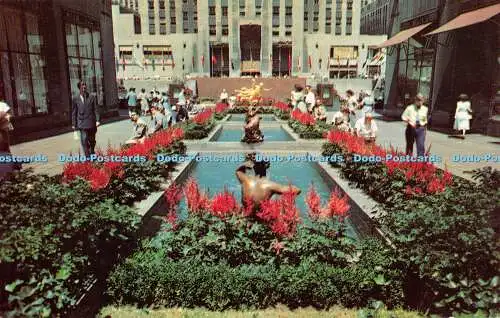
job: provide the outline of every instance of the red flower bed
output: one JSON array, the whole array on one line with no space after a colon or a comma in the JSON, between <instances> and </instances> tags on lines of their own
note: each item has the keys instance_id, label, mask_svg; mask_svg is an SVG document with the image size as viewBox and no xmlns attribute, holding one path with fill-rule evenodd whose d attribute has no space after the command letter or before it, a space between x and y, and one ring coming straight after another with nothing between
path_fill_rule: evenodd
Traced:
<instances>
[{"instance_id":1,"label":"red flower bed","mask_svg":"<svg viewBox=\"0 0 500 318\"><path fill-rule=\"evenodd\" d=\"M299 122L303 125L309 125L311 126L316 124L316 120L315 119L312 115L308 113L304 113L297 109L295 109L291 114L291 118Z\"/></svg>"},{"instance_id":2,"label":"red flower bed","mask_svg":"<svg viewBox=\"0 0 500 318\"><path fill-rule=\"evenodd\" d=\"M208 195L199 189L199 186L195 179L190 178L183 187L189 213L200 214L205 212L223 219L235 215L240 215L246 217L254 216L258 220L267 225L277 236L284 237L293 236L296 232L297 226L300 222L299 210L295 204L296 195L292 191L283 194L279 198L266 200L261 202L259 211L254 214L253 207L253 202L249 199L245 200L244 207L239 204L233 194L226 189L222 192L216 194L210 199ZM336 218L342 222L347 215L350 208L346 196L340 196L337 191L332 192L327 205L322 209L319 196L312 186L306 201L309 206L309 214L313 220L322 220ZM178 186L172 186L165 190L164 196L169 214L176 209L171 207L177 205L180 200ZM169 215L167 219L170 223L176 218Z\"/></svg>"},{"instance_id":3,"label":"red flower bed","mask_svg":"<svg viewBox=\"0 0 500 318\"><path fill-rule=\"evenodd\" d=\"M307 194L305 199L309 209L308 213L311 219L316 220L327 220L336 217L342 222L347 215L350 208L350 206L348 203L348 199L346 195L341 195L340 191L337 189L332 192L326 206L322 207L321 201L320 197L312 185Z\"/></svg>"},{"instance_id":4,"label":"red flower bed","mask_svg":"<svg viewBox=\"0 0 500 318\"><path fill-rule=\"evenodd\" d=\"M446 187L453 184L452 174L446 171L440 176L436 167L430 162L404 162L392 160L383 160L382 162L387 169L387 175L391 176L397 174L403 175L407 184L405 190L406 195L418 195L424 192L431 194L442 192L446 189ZM373 144L368 145L364 142L363 138L352 135L346 132L332 130L327 135L327 140L331 143L338 145L344 152L351 154L357 154L366 156L371 155L379 156L385 159L388 153L394 157L404 156L403 152L399 152L392 148L386 150L379 146Z\"/></svg>"},{"instance_id":5,"label":"red flower bed","mask_svg":"<svg viewBox=\"0 0 500 318\"><path fill-rule=\"evenodd\" d=\"M101 163L86 161L65 164L63 170L62 177L63 183L69 183L73 181L77 178L83 179L89 182L92 190L96 191L104 188L108 185L112 178L117 178L122 179L124 176L124 163L117 161L110 161ZM177 141L183 139L184 133L182 129L178 128L169 128L171 129L161 131L146 139L141 143L136 144L124 149L118 150L108 148L106 153L97 153L98 156L110 157L115 156L121 157L126 156L143 156L154 159L154 155L157 150L167 148Z\"/></svg>"},{"instance_id":6,"label":"red flower bed","mask_svg":"<svg viewBox=\"0 0 500 318\"><path fill-rule=\"evenodd\" d=\"M228 104L224 103L217 103L215 107L215 112L218 113L223 113L228 110L229 106Z\"/></svg>"},{"instance_id":7,"label":"red flower bed","mask_svg":"<svg viewBox=\"0 0 500 318\"><path fill-rule=\"evenodd\" d=\"M213 114L213 110L208 108L206 109L194 116L192 120L193 122L199 125L204 125L208 123L211 119Z\"/></svg>"},{"instance_id":8,"label":"red flower bed","mask_svg":"<svg viewBox=\"0 0 500 318\"><path fill-rule=\"evenodd\" d=\"M274 107L280 110L281 111L285 112L289 112L289 108L288 104L285 103L281 101L277 101L273 104L273 108Z\"/></svg>"}]
</instances>

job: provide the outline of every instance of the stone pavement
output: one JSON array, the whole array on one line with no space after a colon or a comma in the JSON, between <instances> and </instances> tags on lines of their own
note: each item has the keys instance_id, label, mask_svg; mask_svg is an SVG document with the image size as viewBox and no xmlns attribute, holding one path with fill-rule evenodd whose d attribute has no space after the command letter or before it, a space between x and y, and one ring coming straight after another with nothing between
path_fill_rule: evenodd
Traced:
<instances>
[{"instance_id":1,"label":"stone pavement","mask_svg":"<svg viewBox=\"0 0 500 318\"><path fill-rule=\"evenodd\" d=\"M43 162L23 164L23 168L33 168L38 173L43 173L51 175L57 174L62 172L63 164L58 161L58 154L77 154L81 151L80 144L80 140L73 140L73 131L55 136L18 144L11 146L11 151L13 155L24 156L29 156L41 154L48 156L48 162ZM123 120L101 125L98 129L96 136L97 145L95 149L105 149L109 146L117 147L130 137L132 133L132 125L127 115L123 115Z\"/></svg>"},{"instance_id":2,"label":"stone pavement","mask_svg":"<svg viewBox=\"0 0 500 318\"><path fill-rule=\"evenodd\" d=\"M467 134L465 140L455 138L451 138L446 134L439 132L427 130L426 139L426 150L430 145L430 153L440 156L443 162L435 164L441 168L446 168L454 174L465 178L470 179L472 170L488 166L500 169L500 138L487 136L479 134ZM405 134L406 125L401 121L384 121L376 118L376 122L379 130L377 140L377 144L387 147L392 146L404 152L406 147L404 132ZM493 160L476 162L454 162L453 157L457 155L464 156L482 156L489 155L499 157L495 163ZM333 117L333 113L328 113L328 120ZM376 115L375 118L383 116Z\"/></svg>"},{"instance_id":3,"label":"stone pavement","mask_svg":"<svg viewBox=\"0 0 500 318\"><path fill-rule=\"evenodd\" d=\"M445 134L432 131L427 131L426 146L431 146L431 153L441 156L443 162L436 164L442 168L446 167L454 174L467 178L471 178L470 171L474 169L486 166L500 167L499 162L453 162L453 155L481 155L490 154L494 156L500 156L500 138L490 137L477 134L467 135L465 140L450 138ZM78 154L80 150L79 141L73 140L73 133L66 133L60 135L15 145L11 147L14 155L30 155L43 154L48 156L49 162L25 164L24 167L33 167L37 173L57 174L62 171L62 164L58 160L58 153L69 154ZM238 142L208 142L204 140L198 141L186 141L188 151L215 152L226 152L261 151L282 153L287 152L315 152L320 151L323 140L310 140L271 142L265 142L261 144L249 145ZM109 145L116 147L123 143L131 134L132 124L125 115L123 120L103 125L98 129L97 138L97 146L104 150ZM378 143L387 147L391 145L396 148L404 150L405 144L404 135L405 125L401 122L387 122L376 119L379 130ZM280 125L289 130L285 122L261 122L262 126L276 127ZM240 122L224 122L223 125L231 126L244 124ZM333 117L333 113L328 113L329 119Z\"/></svg>"}]
</instances>

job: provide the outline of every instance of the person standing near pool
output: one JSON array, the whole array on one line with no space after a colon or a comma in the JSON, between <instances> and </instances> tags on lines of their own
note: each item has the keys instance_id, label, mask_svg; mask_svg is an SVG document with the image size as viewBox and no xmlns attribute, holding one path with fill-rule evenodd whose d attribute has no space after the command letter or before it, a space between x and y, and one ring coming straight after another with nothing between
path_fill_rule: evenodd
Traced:
<instances>
[{"instance_id":1,"label":"person standing near pool","mask_svg":"<svg viewBox=\"0 0 500 318\"><path fill-rule=\"evenodd\" d=\"M407 127L405 132L406 144L406 155L412 155L413 151L413 146L416 141L417 152L417 156L425 156L425 143L426 127L428 120L428 108L423 105L425 99L422 94L418 94L415 96L415 100L414 104L408 106L405 110L402 115L402 120L407 123Z\"/></svg>"}]
</instances>

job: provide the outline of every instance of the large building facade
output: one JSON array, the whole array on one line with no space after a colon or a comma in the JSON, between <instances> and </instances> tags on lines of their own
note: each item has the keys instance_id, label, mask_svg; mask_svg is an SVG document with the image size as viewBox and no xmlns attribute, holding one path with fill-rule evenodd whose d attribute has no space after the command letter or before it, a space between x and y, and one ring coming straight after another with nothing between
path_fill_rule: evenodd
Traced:
<instances>
[{"instance_id":1,"label":"large building facade","mask_svg":"<svg viewBox=\"0 0 500 318\"><path fill-rule=\"evenodd\" d=\"M1 60L0 97L11 106L14 126L14 138L29 132L40 131L60 126L70 125L71 103L72 96L78 91L76 84L81 79L87 82L89 92L96 95L102 115L114 112L117 106L116 76L114 63L111 1L79 0L5 0L0 3L0 56Z\"/></svg>"},{"instance_id":2,"label":"large building facade","mask_svg":"<svg viewBox=\"0 0 500 318\"><path fill-rule=\"evenodd\" d=\"M378 35L383 35L387 34L389 7L390 0L362 0L361 15L360 30L361 34Z\"/></svg>"},{"instance_id":3,"label":"large building facade","mask_svg":"<svg viewBox=\"0 0 500 318\"><path fill-rule=\"evenodd\" d=\"M429 0L423 1L401 0L391 0L388 21L390 38L379 46L386 49L388 53L385 78L386 83L384 115L399 117L405 106L411 103L414 96L419 92L427 96L431 114L431 126L438 128L452 128L457 100L461 93L467 94L471 99L473 112L474 111L471 130L500 136L500 113L496 104L500 87L500 34L499 21L500 5L497 0Z\"/></svg>"},{"instance_id":4,"label":"large building facade","mask_svg":"<svg viewBox=\"0 0 500 318\"><path fill-rule=\"evenodd\" d=\"M115 34L115 53L118 77L127 78L135 77L144 78L152 77L181 78L187 75L218 77L222 76L235 77L249 75L258 75L263 77L315 75L320 78L344 78L357 77L365 73L367 64L377 52L371 49L385 39L384 35L360 35L360 20L361 0L151 0L115 0L113 7L113 19Z\"/></svg>"}]
</instances>

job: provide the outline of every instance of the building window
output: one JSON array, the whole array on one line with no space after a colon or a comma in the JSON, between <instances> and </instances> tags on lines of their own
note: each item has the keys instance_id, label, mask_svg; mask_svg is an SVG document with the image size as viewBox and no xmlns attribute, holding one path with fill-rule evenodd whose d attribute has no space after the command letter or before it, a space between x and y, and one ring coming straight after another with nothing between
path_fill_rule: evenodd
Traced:
<instances>
[{"instance_id":1,"label":"building window","mask_svg":"<svg viewBox=\"0 0 500 318\"><path fill-rule=\"evenodd\" d=\"M279 36L279 31L272 31L272 36Z\"/></svg>"},{"instance_id":2,"label":"building window","mask_svg":"<svg viewBox=\"0 0 500 318\"><path fill-rule=\"evenodd\" d=\"M148 0L148 8L149 10L153 10L154 8L154 1L152 0Z\"/></svg>"},{"instance_id":3,"label":"building window","mask_svg":"<svg viewBox=\"0 0 500 318\"><path fill-rule=\"evenodd\" d=\"M353 2L352 0L348 0L347 3L347 10L352 10L353 8Z\"/></svg>"},{"instance_id":4,"label":"building window","mask_svg":"<svg viewBox=\"0 0 500 318\"><path fill-rule=\"evenodd\" d=\"M245 16L245 11L240 11L240 16Z\"/></svg>"},{"instance_id":5,"label":"building window","mask_svg":"<svg viewBox=\"0 0 500 318\"><path fill-rule=\"evenodd\" d=\"M175 12L175 0L170 0L170 12Z\"/></svg>"},{"instance_id":6,"label":"building window","mask_svg":"<svg viewBox=\"0 0 500 318\"><path fill-rule=\"evenodd\" d=\"M210 25L209 28L209 35L216 35L216 25Z\"/></svg>"},{"instance_id":7,"label":"building window","mask_svg":"<svg viewBox=\"0 0 500 318\"><path fill-rule=\"evenodd\" d=\"M155 26L154 22L152 25L150 22L149 27L149 33L150 35L154 35L155 33Z\"/></svg>"},{"instance_id":8,"label":"building window","mask_svg":"<svg viewBox=\"0 0 500 318\"><path fill-rule=\"evenodd\" d=\"M176 34L176 25L175 23L171 23L170 26L170 33L174 34L175 32Z\"/></svg>"},{"instance_id":9,"label":"building window","mask_svg":"<svg viewBox=\"0 0 500 318\"><path fill-rule=\"evenodd\" d=\"M290 31L286 31L285 34L285 36L291 36L292 34L292 32Z\"/></svg>"},{"instance_id":10,"label":"building window","mask_svg":"<svg viewBox=\"0 0 500 318\"><path fill-rule=\"evenodd\" d=\"M163 0L159 0L159 8L160 10L164 10L165 8L165 1Z\"/></svg>"},{"instance_id":11,"label":"building window","mask_svg":"<svg viewBox=\"0 0 500 318\"><path fill-rule=\"evenodd\" d=\"M172 66L174 62L173 59L172 51L170 46L143 46L143 52L144 58L147 64L152 66L154 71L156 66L160 65L165 66Z\"/></svg>"},{"instance_id":12,"label":"building window","mask_svg":"<svg viewBox=\"0 0 500 318\"><path fill-rule=\"evenodd\" d=\"M222 16L223 16L227 17L228 15L228 7L226 6L224 7L222 7Z\"/></svg>"},{"instance_id":13,"label":"building window","mask_svg":"<svg viewBox=\"0 0 500 318\"><path fill-rule=\"evenodd\" d=\"M226 25L224 26L223 24L222 29L222 34L223 36L227 36L228 34L228 26Z\"/></svg>"},{"instance_id":14,"label":"building window","mask_svg":"<svg viewBox=\"0 0 500 318\"><path fill-rule=\"evenodd\" d=\"M134 15L134 33L137 34L141 34L141 20L139 15Z\"/></svg>"},{"instance_id":15,"label":"building window","mask_svg":"<svg viewBox=\"0 0 500 318\"><path fill-rule=\"evenodd\" d=\"M166 23L162 23L164 22L160 23L160 28L159 32L161 35L165 35L166 33Z\"/></svg>"},{"instance_id":16,"label":"building window","mask_svg":"<svg viewBox=\"0 0 500 318\"><path fill-rule=\"evenodd\" d=\"M48 113L48 104L47 100L48 84L46 78L47 71L45 64L45 57L43 53L44 45L43 37L40 32L38 17L29 13L23 13L22 11L3 7L0 16L0 70L2 73L2 79L3 87L0 87L0 95L4 96L6 102L12 107L14 116L24 116L39 113Z\"/></svg>"},{"instance_id":17,"label":"building window","mask_svg":"<svg viewBox=\"0 0 500 318\"><path fill-rule=\"evenodd\" d=\"M209 9L209 15L211 15L215 16L216 14L216 7L214 6L210 6ZM227 11L227 8L226 9Z\"/></svg>"},{"instance_id":18,"label":"building window","mask_svg":"<svg viewBox=\"0 0 500 318\"><path fill-rule=\"evenodd\" d=\"M70 86L73 92L77 93L77 84L80 79L86 82L89 92L95 94L99 105L104 105L103 72L100 38L100 31L93 25L89 22L82 24L82 17L72 17L70 21L66 21L65 25L66 35L66 44L68 51L68 62L70 78ZM126 61L132 62L132 57L131 46L127 51ZM70 49L76 45L77 49ZM79 24L73 23L75 21L79 21Z\"/></svg>"}]
</instances>

